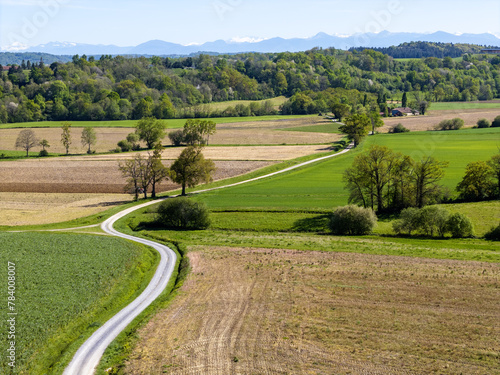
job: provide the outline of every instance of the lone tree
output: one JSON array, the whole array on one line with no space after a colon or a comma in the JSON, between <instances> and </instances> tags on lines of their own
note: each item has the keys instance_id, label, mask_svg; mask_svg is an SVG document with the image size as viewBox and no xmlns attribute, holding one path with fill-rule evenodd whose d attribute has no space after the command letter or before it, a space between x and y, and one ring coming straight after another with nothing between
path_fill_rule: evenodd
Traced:
<instances>
[{"instance_id":1,"label":"lone tree","mask_svg":"<svg viewBox=\"0 0 500 375\"><path fill-rule=\"evenodd\" d=\"M26 151L26 155L28 158L29 154L29 150L38 145L39 145L39 141L32 129L23 129L19 134L16 140L15 146L16 148L20 148Z\"/></svg>"},{"instance_id":2,"label":"lone tree","mask_svg":"<svg viewBox=\"0 0 500 375\"><path fill-rule=\"evenodd\" d=\"M133 192L136 200L138 200L139 194L139 190L142 184L141 177L143 176L144 158L139 154L132 159L128 160L124 162L119 162L119 169L122 173L123 176L127 178L127 184L125 187L125 192Z\"/></svg>"},{"instance_id":3,"label":"lone tree","mask_svg":"<svg viewBox=\"0 0 500 375\"><path fill-rule=\"evenodd\" d=\"M153 117L145 117L138 121L136 125L136 132L140 139L147 143L147 149L152 149L157 142L162 140L165 136L165 130L166 126L163 122Z\"/></svg>"},{"instance_id":4,"label":"lone tree","mask_svg":"<svg viewBox=\"0 0 500 375\"><path fill-rule=\"evenodd\" d=\"M194 146L190 146L183 150L178 159L174 162L170 168L170 176L173 181L182 185L182 196L186 195L186 187L193 187L201 181L208 183L212 180L212 176L211 176L215 169L214 163L210 160L206 160L201 152L201 147Z\"/></svg>"},{"instance_id":5,"label":"lone tree","mask_svg":"<svg viewBox=\"0 0 500 375\"><path fill-rule=\"evenodd\" d=\"M494 175L494 171L491 165L483 161L478 161L467 164L465 174L461 181L457 185L456 189L459 193L459 198L468 201L480 201L494 196L495 186L493 179Z\"/></svg>"},{"instance_id":6,"label":"lone tree","mask_svg":"<svg viewBox=\"0 0 500 375\"><path fill-rule=\"evenodd\" d=\"M355 114L345 119L345 125L340 126L339 130L347 135L349 140L354 142L355 148L361 142L362 138L367 135L372 124L370 117L365 114Z\"/></svg>"},{"instance_id":7,"label":"lone tree","mask_svg":"<svg viewBox=\"0 0 500 375\"><path fill-rule=\"evenodd\" d=\"M148 156L149 171L150 175L149 176L149 180L152 188L151 193L151 198L156 198L156 185L168 176L168 169L162 164L161 160L161 156L163 148L159 141L155 146L153 154Z\"/></svg>"},{"instance_id":8,"label":"lone tree","mask_svg":"<svg viewBox=\"0 0 500 375\"><path fill-rule=\"evenodd\" d=\"M216 130L216 123L212 121L206 120L197 120L188 119L185 124L183 131L184 141L189 145L208 145L210 135L215 134Z\"/></svg>"},{"instance_id":9,"label":"lone tree","mask_svg":"<svg viewBox=\"0 0 500 375\"><path fill-rule=\"evenodd\" d=\"M91 146L95 145L96 143L97 138L95 130L91 127L87 127L89 128L85 128L82 130L81 139L82 146L88 146L88 148L87 153L90 154L91 152Z\"/></svg>"},{"instance_id":10,"label":"lone tree","mask_svg":"<svg viewBox=\"0 0 500 375\"><path fill-rule=\"evenodd\" d=\"M65 147L67 156L69 153L69 148L72 142L71 137L71 132L70 127L71 129L71 124L67 122L66 122L62 124L62 129L61 142L64 147Z\"/></svg>"},{"instance_id":11,"label":"lone tree","mask_svg":"<svg viewBox=\"0 0 500 375\"><path fill-rule=\"evenodd\" d=\"M449 162L441 162L430 156L414 163L411 177L415 186L415 197L416 205L420 208L434 201L437 197L441 195L442 187L437 183L444 177L444 168L448 167Z\"/></svg>"}]
</instances>

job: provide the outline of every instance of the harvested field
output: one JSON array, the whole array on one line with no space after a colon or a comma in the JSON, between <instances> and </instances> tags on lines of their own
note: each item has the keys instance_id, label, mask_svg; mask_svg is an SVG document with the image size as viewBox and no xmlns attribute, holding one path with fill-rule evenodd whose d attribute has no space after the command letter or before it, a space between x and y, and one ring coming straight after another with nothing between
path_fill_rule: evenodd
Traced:
<instances>
[{"instance_id":1,"label":"harvested field","mask_svg":"<svg viewBox=\"0 0 500 375\"><path fill-rule=\"evenodd\" d=\"M211 144L313 144L333 142L340 139L340 135L334 134L310 133L283 132L274 130L287 128L322 124L323 118L308 118L289 119L221 124L217 126L217 133L209 139ZM97 144L91 148L99 153L107 152L116 149L118 142L126 138L128 134L135 130L131 128L95 128L97 136ZM65 153L65 149L60 142L61 128L37 128L33 130L38 138L48 140L51 147L47 150L51 153ZM16 139L22 129L0 129L0 150L15 150ZM85 154L87 148L81 145L80 140L82 128L72 128L71 132L73 141L70 147L70 154ZM163 141L164 145L171 144L167 136ZM39 151L41 147L36 147L31 151Z\"/></svg>"},{"instance_id":2,"label":"harvested field","mask_svg":"<svg viewBox=\"0 0 500 375\"><path fill-rule=\"evenodd\" d=\"M424 116L413 116L390 118L384 119L385 125L377 130L381 132L388 132L391 128L400 123L412 131L420 131L433 130L435 125L439 124L441 121L458 117L463 119L465 123L465 127L471 127L475 125L479 119L486 118L491 122L496 116L500 115L500 109L465 109L463 110L447 110L431 111Z\"/></svg>"},{"instance_id":3,"label":"harvested field","mask_svg":"<svg viewBox=\"0 0 500 375\"><path fill-rule=\"evenodd\" d=\"M203 154L206 158L214 160L231 160L278 161L289 160L308 155L319 153L333 151L328 145L295 145L293 146L228 146L212 147L208 146L203 149ZM92 155L65 157L64 160L96 161L113 160L123 160L132 158L135 154L127 153L120 153L118 154ZM162 160L175 160L180 154L184 148L182 147L172 147L163 149L162 156ZM142 156L147 156L149 152L141 152Z\"/></svg>"},{"instance_id":4,"label":"harvested field","mask_svg":"<svg viewBox=\"0 0 500 375\"><path fill-rule=\"evenodd\" d=\"M358 254L307 252L284 250L203 247L190 249L192 271L174 301L150 321L139 333L139 340L125 368L126 374L317 374L321 373L350 374L500 374L498 360L500 329L499 321L500 277L497 264Z\"/></svg>"},{"instance_id":5,"label":"harvested field","mask_svg":"<svg viewBox=\"0 0 500 375\"><path fill-rule=\"evenodd\" d=\"M118 162L114 160L94 161L82 161L77 158L52 158L50 159L27 159L16 161L7 161L0 163L1 171L0 192L28 192L51 193L122 193L126 182L118 169ZM214 175L214 180L222 179L237 176L273 164L273 162L263 161L215 161L217 169ZM179 187L167 180L159 185L158 192L169 191ZM163 163L168 166L171 162Z\"/></svg>"},{"instance_id":6,"label":"harvested field","mask_svg":"<svg viewBox=\"0 0 500 375\"><path fill-rule=\"evenodd\" d=\"M131 200L130 195L122 194L64 194L42 193L12 193L0 192L0 225L5 226L28 225L36 225L63 222L75 219L81 217L89 216L122 204Z\"/></svg>"}]
</instances>

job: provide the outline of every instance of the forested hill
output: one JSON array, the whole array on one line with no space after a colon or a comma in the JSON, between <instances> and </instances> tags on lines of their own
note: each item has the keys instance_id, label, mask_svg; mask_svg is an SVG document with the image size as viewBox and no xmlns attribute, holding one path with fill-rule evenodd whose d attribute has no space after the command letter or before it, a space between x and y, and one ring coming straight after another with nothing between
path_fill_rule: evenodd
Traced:
<instances>
[{"instance_id":1,"label":"forested hill","mask_svg":"<svg viewBox=\"0 0 500 375\"><path fill-rule=\"evenodd\" d=\"M403 92L412 93L410 97L420 101L455 101L490 100L500 96L500 56L488 55L465 55L461 61L455 61L451 57L439 58L433 57L400 61L374 50L354 51L350 52L331 48L294 53L254 53L214 56L203 54L196 57L174 58L151 57L127 58L120 56L103 55L99 58L74 55L71 62L46 64L40 61L22 61L19 66L0 67L3 71L0 82L0 122L84 120L112 120L139 119L146 116L154 116L158 118L256 115L267 114L275 110L269 105L229 106L225 109L211 110L205 103L239 100L263 100L281 96L291 98L283 107L282 113L304 114L331 111L335 103L345 105L341 108L352 113L371 109L372 103L385 104L384 98L399 97Z\"/></svg>"},{"instance_id":2,"label":"forested hill","mask_svg":"<svg viewBox=\"0 0 500 375\"><path fill-rule=\"evenodd\" d=\"M72 61L72 57L63 55L54 55L46 53L30 52L0 52L0 64L5 66L14 64L19 65L24 61L38 62L42 59L44 63L48 64L52 64L54 62L68 62Z\"/></svg>"},{"instance_id":3,"label":"forested hill","mask_svg":"<svg viewBox=\"0 0 500 375\"><path fill-rule=\"evenodd\" d=\"M487 47L471 44L436 43L426 42L413 42L409 43L404 43L397 46L393 46L384 48L375 48L361 47L351 48L350 51L362 51L365 49L371 49L377 51L395 58L420 58L435 57L440 58L449 57L453 58L460 57L466 53L475 54L479 53L484 48L499 48L491 46Z\"/></svg>"}]
</instances>

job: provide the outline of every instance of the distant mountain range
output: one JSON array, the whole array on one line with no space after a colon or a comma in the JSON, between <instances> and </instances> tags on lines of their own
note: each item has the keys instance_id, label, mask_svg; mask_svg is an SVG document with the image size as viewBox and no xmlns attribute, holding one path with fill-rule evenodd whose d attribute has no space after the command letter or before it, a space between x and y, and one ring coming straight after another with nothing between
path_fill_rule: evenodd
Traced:
<instances>
[{"instance_id":1,"label":"distant mountain range","mask_svg":"<svg viewBox=\"0 0 500 375\"><path fill-rule=\"evenodd\" d=\"M352 47L386 47L398 45L406 42L419 41L449 43L463 43L490 46L500 46L500 39L490 33L476 34L465 34L457 35L439 31L431 34L415 33L392 33L385 30L377 34L371 33L353 35L344 37L321 33L309 38L298 38L286 39L277 37L256 42L236 42L219 40L198 45L182 45L159 40L152 40L141 44L137 46L123 47L112 45L97 45L63 42L53 42L21 50L17 50L14 52L37 52L58 55L73 55L77 54L98 55L106 54L115 55L156 55L160 56L179 55L190 55L202 52L223 54L228 53L257 52L295 52L308 50L316 47L327 48L331 47L346 50Z\"/></svg>"}]
</instances>

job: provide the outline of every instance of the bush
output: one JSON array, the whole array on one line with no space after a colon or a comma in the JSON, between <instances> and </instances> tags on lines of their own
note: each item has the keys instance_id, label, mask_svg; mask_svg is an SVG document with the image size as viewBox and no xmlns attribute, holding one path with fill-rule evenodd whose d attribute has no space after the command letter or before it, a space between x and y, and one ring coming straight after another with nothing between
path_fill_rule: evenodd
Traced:
<instances>
[{"instance_id":1,"label":"bush","mask_svg":"<svg viewBox=\"0 0 500 375\"><path fill-rule=\"evenodd\" d=\"M447 222L449 217L449 213L446 209L436 206L426 206L420 210L420 216L419 220L420 224L420 229L427 235L433 236L436 231L440 236L444 236L446 232L447 226Z\"/></svg>"},{"instance_id":2,"label":"bush","mask_svg":"<svg viewBox=\"0 0 500 375\"><path fill-rule=\"evenodd\" d=\"M413 231L417 231L420 227L420 211L418 208L410 207L401 211L399 219L393 222L393 229L398 235L406 231L409 236Z\"/></svg>"},{"instance_id":3,"label":"bush","mask_svg":"<svg viewBox=\"0 0 500 375\"><path fill-rule=\"evenodd\" d=\"M39 157L45 157L49 155L48 151L46 150L41 150L39 153Z\"/></svg>"},{"instance_id":4,"label":"bush","mask_svg":"<svg viewBox=\"0 0 500 375\"><path fill-rule=\"evenodd\" d=\"M461 129L464 125L464 120L463 120L459 118L453 118L455 119L441 121L435 128L437 130L457 130Z\"/></svg>"},{"instance_id":5,"label":"bush","mask_svg":"<svg viewBox=\"0 0 500 375\"><path fill-rule=\"evenodd\" d=\"M162 202L159 206L157 212L157 222L158 224L167 228L189 230L207 229L210 224L209 211L206 206L202 203L192 201L184 197L179 197L181 198L168 199Z\"/></svg>"},{"instance_id":6,"label":"bush","mask_svg":"<svg viewBox=\"0 0 500 375\"><path fill-rule=\"evenodd\" d=\"M126 140L121 140L123 141L119 141L117 145L118 145L119 149L120 148L122 152L127 152L132 150L132 144Z\"/></svg>"},{"instance_id":7,"label":"bush","mask_svg":"<svg viewBox=\"0 0 500 375\"><path fill-rule=\"evenodd\" d=\"M370 209L360 207L352 205L347 205L349 206L340 207L335 210L331 216L329 225L333 234L340 235L362 235L369 234L373 229L377 222L377 218L374 212Z\"/></svg>"},{"instance_id":8,"label":"bush","mask_svg":"<svg viewBox=\"0 0 500 375\"><path fill-rule=\"evenodd\" d=\"M495 118L492 123L491 126L492 127L500 127L500 115L496 117Z\"/></svg>"},{"instance_id":9,"label":"bush","mask_svg":"<svg viewBox=\"0 0 500 375\"><path fill-rule=\"evenodd\" d=\"M497 227L493 227L484 235L485 239L490 240L496 241L500 241L500 223Z\"/></svg>"},{"instance_id":10,"label":"bush","mask_svg":"<svg viewBox=\"0 0 500 375\"><path fill-rule=\"evenodd\" d=\"M400 123L399 123L393 127L393 128L388 131L391 133L401 133L410 132L410 130L406 128Z\"/></svg>"},{"instance_id":11,"label":"bush","mask_svg":"<svg viewBox=\"0 0 500 375\"><path fill-rule=\"evenodd\" d=\"M177 130L175 131L171 132L167 135L174 146L180 146L185 140L185 138L183 130Z\"/></svg>"},{"instance_id":12,"label":"bush","mask_svg":"<svg viewBox=\"0 0 500 375\"><path fill-rule=\"evenodd\" d=\"M491 124L488 119L482 118L477 121L477 127L480 128L488 128L492 125Z\"/></svg>"},{"instance_id":13,"label":"bush","mask_svg":"<svg viewBox=\"0 0 500 375\"><path fill-rule=\"evenodd\" d=\"M448 232L451 232L452 236L455 238L474 237L474 232L473 225L471 221L467 216L460 213L456 213L451 215L448 219L446 226Z\"/></svg>"}]
</instances>

